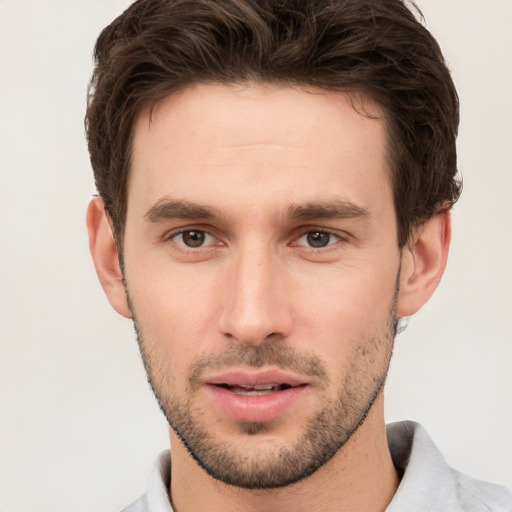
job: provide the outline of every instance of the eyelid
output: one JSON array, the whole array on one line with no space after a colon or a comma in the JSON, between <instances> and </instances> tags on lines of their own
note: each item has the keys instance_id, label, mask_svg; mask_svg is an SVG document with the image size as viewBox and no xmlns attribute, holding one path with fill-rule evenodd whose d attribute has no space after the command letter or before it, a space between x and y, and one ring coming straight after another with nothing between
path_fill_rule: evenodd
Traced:
<instances>
[{"instance_id":1,"label":"eyelid","mask_svg":"<svg viewBox=\"0 0 512 512\"><path fill-rule=\"evenodd\" d=\"M161 238L162 243L174 242L180 249L194 251L211 248L217 245L223 245L223 241L211 226L204 226L199 224L176 227L165 232ZM294 233L291 238L290 246L300 247L312 251L325 252L334 246L341 242L347 242L351 237L350 233L327 227L320 227L312 225L313 226L304 226L294 229ZM174 241L175 238L187 231L199 231L212 238L212 241L203 245L194 248L178 242ZM330 243L323 247L314 247L298 243L299 239L311 232L317 232L329 234L337 239L334 243Z\"/></svg>"},{"instance_id":2,"label":"eyelid","mask_svg":"<svg viewBox=\"0 0 512 512\"><path fill-rule=\"evenodd\" d=\"M181 248L187 250L191 250L196 251L200 249L210 248L215 245L214 241L218 239L210 230L204 227L196 225L190 226L184 226L177 228L172 229L163 234L162 239L163 243L169 242L173 242ZM211 237L213 241L212 243L206 243L203 245L196 247L190 247L184 244L185 243L180 243L175 240L178 236L184 233L189 231L193 231L200 232L204 233L207 237Z\"/></svg>"},{"instance_id":3,"label":"eyelid","mask_svg":"<svg viewBox=\"0 0 512 512\"><path fill-rule=\"evenodd\" d=\"M324 250L338 242L342 241L347 241L351 237L348 233L334 229L324 227L310 226L302 227L296 231L296 236L294 236L292 244L305 247L314 250ZM324 247L317 248L304 245L297 243L299 239L303 237L312 232L325 233L329 235L337 238L337 241L328 245Z\"/></svg>"},{"instance_id":4,"label":"eyelid","mask_svg":"<svg viewBox=\"0 0 512 512\"><path fill-rule=\"evenodd\" d=\"M172 238L176 243L189 249L197 250L198 249L209 247L213 244L214 237L206 231L202 230L198 230L191 229L189 230L183 230L175 234ZM178 242L180 236L187 232L204 233L204 243L196 247L187 245L182 240Z\"/></svg>"}]
</instances>

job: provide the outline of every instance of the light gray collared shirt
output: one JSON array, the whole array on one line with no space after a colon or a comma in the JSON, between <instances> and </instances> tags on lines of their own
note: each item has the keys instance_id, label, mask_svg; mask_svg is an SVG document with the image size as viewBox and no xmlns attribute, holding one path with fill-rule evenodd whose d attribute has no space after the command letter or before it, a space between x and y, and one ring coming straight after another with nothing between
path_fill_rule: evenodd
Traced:
<instances>
[{"instance_id":1,"label":"light gray collared shirt","mask_svg":"<svg viewBox=\"0 0 512 512\"><path fill-rule=\"evenodd\" d=\"M423 427L415 422L405 421L387 425L388 442L395 467L403 475L398 490L385 512L512 512L512 491L497 485L473 479L453 469L447 465L443 457ZM170 486L170 451L166 450L160 454L149 474L146 493L121 512L172 512L167 490Z\"/></svg>"}]
</instances>

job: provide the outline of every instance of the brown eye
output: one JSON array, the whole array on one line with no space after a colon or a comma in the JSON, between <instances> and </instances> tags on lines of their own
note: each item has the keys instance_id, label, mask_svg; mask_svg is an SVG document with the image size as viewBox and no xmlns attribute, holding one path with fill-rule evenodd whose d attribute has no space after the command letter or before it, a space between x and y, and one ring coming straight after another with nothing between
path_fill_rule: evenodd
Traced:
<instances>
[{"instance_id":1,"label":"brown eye","mask_svg":"<svg viewBox=\"0 0 512 512\"><path fill-rule=\"evenodd\" d=\"M309 246L315 248L320 248L325 247L331 243L331 239L332 235L328 232L316 231L312 231L305 234L306 241Z\"/></svg>"},{"instance_id":2,"label":"brown eye","mask_svg":"<svg viewBox=\"0 0 512 512\"><path fill-rule=\"evenodd\" d=\"M183 244L189 247L195 248L204 245L207 236L204 231L194 230L188 230L184 231L177 236L181 238Z\"/></svg>"}]
</instances>

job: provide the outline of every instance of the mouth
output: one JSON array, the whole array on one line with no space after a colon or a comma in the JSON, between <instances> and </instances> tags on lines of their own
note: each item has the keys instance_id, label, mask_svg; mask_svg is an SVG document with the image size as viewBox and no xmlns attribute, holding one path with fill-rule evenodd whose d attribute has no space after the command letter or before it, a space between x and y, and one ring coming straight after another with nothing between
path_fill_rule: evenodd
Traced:
<instances>
[{"instance_id":1,"label":"mouth","mask_svg":"<svg viewBox=\"0 0 512 512\"><path fill-rule=\"evenodd\" d=\"M223 414L233 419L240 421L261 422L270 421L282 416L293 410L305 395L309 387L309 383L291 374L278 370L270 370L237 369L214 376L210 376L204 384L212 399L212 405Z\"/></svg>"},{"instance_id":2,"label":"mouth","mask_svg":"<svg viewBox=\"0 0 512 512\"><path fill-rule=\"evenodd\" d=\"M219 386L237 395L246 396L259 396L266 395L281 391L295 387L288 384L265 384L250 386L235 385L225 384L220 384Z\"/></svg>"}]
</instances>

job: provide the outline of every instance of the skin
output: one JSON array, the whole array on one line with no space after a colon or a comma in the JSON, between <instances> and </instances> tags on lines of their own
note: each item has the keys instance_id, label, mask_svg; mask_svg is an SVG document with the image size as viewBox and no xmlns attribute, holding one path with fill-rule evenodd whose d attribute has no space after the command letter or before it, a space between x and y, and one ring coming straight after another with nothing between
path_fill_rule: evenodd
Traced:
<instances>
[{"instance_id":1,"label":"skin","mask_svg":"<svg viewBox=\"0 0 512 512\"><path fill-rule=\"evenodd\" d=\"M269 490L249 490L229 485L209 476L192 458L172 428L170 432L172 451L171 497L175 511L200 510L284 510L351 510L385 510L399 484L386 443L381 382L385 377L392 348L394 319L415 313L433 294L445 267L450 235L449 214L437 214L413 232L409 245L400 251L387 160L386 122L378 106L366 97L365 109L380 118L372 119L356 113L347 95L249 83L245 86L198 85L175 94L158 104L153 113L143 112L135 124L124 249L124 285L108 217L99 198L92 200L87 214L91 250L101 283L114 309L128 318L135 317L144 358L154 388L167 415L178 417L180 406L212 443L235 458L245 472L275 461L278 452L295 450L303 444L308 425L324 410L331 411L332 425L347 422L346 438L334 455L310 476L290 485ZM268 353L269 345L282 355L288 346L296 357L320 362L324 377L307 375L295 366L291 372L308 382L299 398L272 422L256 422L261 428L251 428L221 411L203 384L218 368L207 364L197 380L190 381L196 362L221 358L223 370L232 366L246 370L248 362L239 355L231 365L225 354ZM311 234L328 234L326 247L311 247ZM203 245L188 247L192 231L206 234ZM341 396L352 400L350 409L337 407ZM262 368L279 369L280 360L270 359Z\"/></svg>"}]
</instances>

